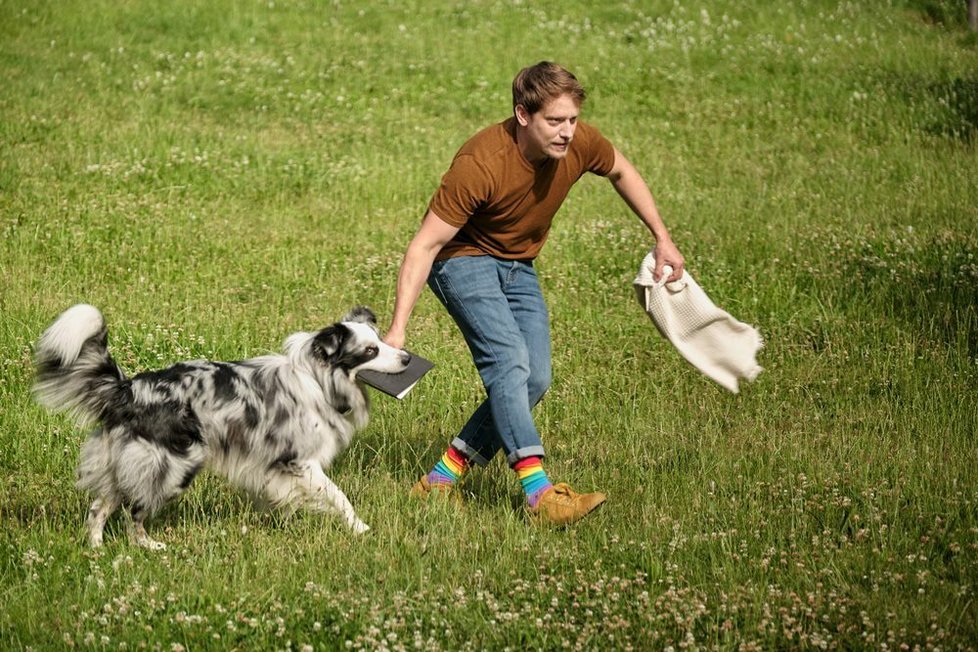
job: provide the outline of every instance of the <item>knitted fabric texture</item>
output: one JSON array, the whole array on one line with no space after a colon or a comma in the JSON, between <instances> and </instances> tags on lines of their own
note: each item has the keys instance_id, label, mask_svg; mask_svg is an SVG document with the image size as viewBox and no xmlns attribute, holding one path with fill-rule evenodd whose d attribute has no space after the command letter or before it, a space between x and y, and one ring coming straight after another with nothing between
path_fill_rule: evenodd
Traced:
<instances>
[{"instance_id":1,"label":"knitted fabric texture","mask_svg":"<svg viewBox=\"0 0 978 652\"><path fill-rule=\"evenodd\" d=\"M663 336L672 343L684 358L701 372L731 392L739 392L739 379L754 380L762 370L756 360L757 353L763 346L763 340L757 329L735 319L728 313L715 305L686 270L678 281L663 283L654 281L655 258L651 251L642 262L639 272L633 283L638 301ZM666 278L673 270L666 265L662 278Z\"/></svg>"}]
</instances>

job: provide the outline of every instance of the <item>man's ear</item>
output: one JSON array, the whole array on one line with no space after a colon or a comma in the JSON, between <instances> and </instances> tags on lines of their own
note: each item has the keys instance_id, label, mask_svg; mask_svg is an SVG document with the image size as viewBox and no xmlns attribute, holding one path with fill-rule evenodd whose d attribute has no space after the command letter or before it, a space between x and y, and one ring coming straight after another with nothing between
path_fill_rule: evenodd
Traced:
<instances>
[{"instance_id":1,"label":"man's ear","mask_svg":"<svg viewBox=\"0 0 978 652\"><path fill-rule=\"evenodd\" d=\"M526 127L529 123L530 115L522 104L517 104L514 110L516 118L521 127Z\"/></svg>"}]
</instances>

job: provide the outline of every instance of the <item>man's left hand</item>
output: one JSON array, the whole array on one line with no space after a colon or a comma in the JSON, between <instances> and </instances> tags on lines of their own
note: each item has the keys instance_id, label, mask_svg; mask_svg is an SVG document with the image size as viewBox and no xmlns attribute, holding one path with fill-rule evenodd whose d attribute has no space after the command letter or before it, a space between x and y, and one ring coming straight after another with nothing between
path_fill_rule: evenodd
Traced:
<instances>
[{"instance_id":1,"label":"man's left hand","mask_svg":"<svg viewBox=\"0 0 978 652\"><path fill-rule=\"evenodd\" d=\"M654 273L654 279L658 282L661 280L664 266L668 265L673 268L672 274L664 282L669 282L678 280L682 277L684 266L684 258L676 246L669 240L659 240L654 247L654 253L656 265Z\"/></svg>"}]
</instances>

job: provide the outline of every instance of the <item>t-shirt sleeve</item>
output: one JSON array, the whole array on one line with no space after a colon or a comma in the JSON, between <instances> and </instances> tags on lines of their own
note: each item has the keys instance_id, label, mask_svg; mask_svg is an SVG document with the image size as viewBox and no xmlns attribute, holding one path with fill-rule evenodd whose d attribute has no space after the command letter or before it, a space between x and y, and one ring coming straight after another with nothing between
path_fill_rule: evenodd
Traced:
<instances>
[{"instance_id":1,"label":"t-shirt sleeve","mask_svg":"<svg viewBox=\"0 0 978 652\"><path fill-rule=\"evenodd\" d=\"M615 159L614 148L610 141L602 135L598 129L586 123L581 123L577 129L584 131L581 135L585 136L585 157L583 163L585 170L601 176L607 176L613 170Z\"/></svg>"},{"instance_id":2,"label":"t-shirt sleeve","mask_svg":"<svg viewBox=\"0 0 978 652\"><path fill-rule=\"evenodd\" d=\"M429 204L429 209L445 222L456 227L464 226L477 209L485 204L490 197L492 181L486 170L469 154L458 154L444 175L439 186Z\"/></svg>"}]
</instances>

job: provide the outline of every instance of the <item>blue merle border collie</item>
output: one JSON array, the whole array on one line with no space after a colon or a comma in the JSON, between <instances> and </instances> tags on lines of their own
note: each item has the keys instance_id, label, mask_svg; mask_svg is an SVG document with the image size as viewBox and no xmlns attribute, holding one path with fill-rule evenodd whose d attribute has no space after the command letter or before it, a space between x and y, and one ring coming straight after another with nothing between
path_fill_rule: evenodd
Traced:
<instances>
[{"instance_id":1,"label":"blue merle border collie","mask_svg":"<svg viewBox=\"0 0 978 652\"><path fill-rule=\"evenodd\" d=\"M374 314L365 307L356 307L340 321L315 332L295 332L284 341L284 353L235 362L189 361L127 377L108 351L108 331L102 313L92 305L80 304L66 310L40 337L35 352L36 382L37 401L56 412L69 412L81 426L97 424L81 448L76 485L96 496L86 519L89 544L100 547L106 520L121 505L131 513L130 533L136 544L158 550L166 546L148 537L144 521L186 489L204 466L226 476L231 482L272 507L290 509L304 508L338 515L356 534L367 530L343 492L323 472L348 447L355 432L368 422L368 397L356 374L365 368L388 373L404 370L411 355L385 344L379 337Z\"/></svg>"}]
</instances>

